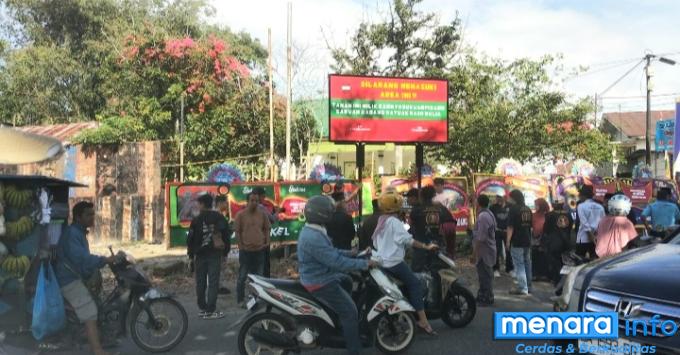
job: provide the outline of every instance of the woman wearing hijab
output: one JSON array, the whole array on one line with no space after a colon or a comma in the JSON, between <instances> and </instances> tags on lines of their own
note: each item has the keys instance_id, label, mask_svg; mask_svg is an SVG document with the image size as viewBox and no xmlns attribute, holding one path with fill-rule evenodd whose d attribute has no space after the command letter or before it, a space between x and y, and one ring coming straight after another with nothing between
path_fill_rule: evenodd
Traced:
<instances>
[{"instance_id":1,"label":"woman wearing hijab","mask_svg":"<svg viewBox=\"0 0 680 355\"><path fill-rule=\"evenodd\" d=\"M406 246L432 251L438 248L436 244L424 244L414 239L404 227L403 222L397 217L403 204L403 198L397 193L385 193L379 197L378 203L380 210L383 214L379 218L377 227L373 235L373 246L377 251L373 254L378 257L382 266L405 284L408 291L409 301L416 310L419 318L417 326L430 335L436 335L428 321L424 309L423 295L424 290L421 282L414 274L404 260Z\"/></svg>"}]
</instances>

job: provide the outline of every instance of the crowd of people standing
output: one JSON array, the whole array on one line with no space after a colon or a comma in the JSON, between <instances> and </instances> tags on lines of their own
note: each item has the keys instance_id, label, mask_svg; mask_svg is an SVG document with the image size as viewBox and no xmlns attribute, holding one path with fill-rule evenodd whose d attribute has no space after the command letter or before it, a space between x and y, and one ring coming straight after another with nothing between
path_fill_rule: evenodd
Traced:
<instances>
[{"instance_id":1,"label":"crowd of people standing","mask_svg":"<svg viewBox=\"0 0 680 355\"><path fill-rule=\"evenodd\" d=\"M494 305L493 279L501 276L502 271L515 278L516 287L509 291L512 295L525 296L533 293L532 282L537 278L544 278L556 284L560 279L563 254L570 252L591 259L620 253L639 234L635 228L630 199L622 193L607 194L602 201L596 200L592 186L582 186L574 213L570 213L569 206L561 202L551 204L544 199L535 199L533 211L528 207L523 192L515 190L495 196L479 195L476 201L476 222L472 230L472 262L477 270L479 285L477 301L480 306ZM336 191L331 195L335 208L325 227L333 248L348 251L371 247L387 261L394 274L400 276L410 288L417 289L412 272L419 272L433 255L428 252L440 247L451 257L456 256L456 220L449 211L441 180L437 179L434 185L407 191L405 204L398 200L385 207L388 197L401 196L392 190L372 201L374 213L365 217L357 230L347 209L345 192ZM230 250L230 237L232 233L227 212L226 198L218 196L214 202L210 195L203 195L198 200L202 212L192 220L188 238L188 252L194 268L200 317L207 319L221 318L224 314L215 308L217 295L231 293L226 287L218 287L223 260ZM233 229L239 249L239 269L236 290L236 301L242 304L245 296L244 289L248 273L269 276L270 229L277 220L277 214L264 206L265 191L257 187L248 197L248 205L233 218ZM670 189L659 189L656 201L645 208L641 215L645 230L650 236L663 238L666 230L680 222L680 207L672 201ZM404 246L413 246L411 265L404 264ZM431 330L423 313L418 324L427 331Z\"/></svg>"}]
</instances>

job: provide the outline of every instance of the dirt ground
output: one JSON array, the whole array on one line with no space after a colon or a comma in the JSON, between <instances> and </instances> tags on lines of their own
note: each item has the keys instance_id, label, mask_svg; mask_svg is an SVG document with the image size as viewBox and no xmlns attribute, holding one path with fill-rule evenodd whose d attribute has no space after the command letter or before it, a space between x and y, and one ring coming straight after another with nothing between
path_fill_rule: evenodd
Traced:
<instances>
[{"instance_id":1,"label":"dirt ground","mask_svg":"<svg viewBox=\"0 0 680 355\"><path fill-rule=\"evenodd\" d=\"M167 249L164 245L139 243L133 243L114 246L114 252L121 250L131 254L150 278L153 284L163 290L170 291L179 298L188 300L195 298L195 286L193 274L189 272L188 265L189 260L186 254L186 249L180 248ZM272 250L271 269L272 277L279 278L293 279L297 278L297 259L292 248L292 254L287 258L283 257L283 250ZM221 275L221 281L220 285L228 287L234 296L238 267L238 255L236 251L232 252L224 263ZM469 285L476 284L476 274L473 267L470 263L467 256L458 256L456 262L460 277ZM108 244L91 245L92 253L102 255L109 255ZM105 290L113 286L113 281L108 269L104 269ZM221 306L229 308L235 306L234 297L220 297L225 303Z\"/></svg>"},{"instance_id":2,"label":"dirt ground","mask_svg":"<svg viewBox=\"0 0 680 355\"><path fill-rule=\"evenodd\" d=\"M122 251L133 256L136 262L145 272L155 286L167 292L171 292L180 299L193 299L195 292L195 286L194 277L188 267L189 261L184 248L177 248L167 249L164 245L139 243L132 243L128 244L112 245L114 252ZM275 250L271 259L271 273L273 278L297 278L297 268L295 254L288 258L276 257L283 252ZM238 254L233 250L225 261L221 274L221 286L225 286L231 290L235 296L235 288L238 271ZM107 244L91 245L91 253L101 255L111 255ZM107 268L103 269L104 289L109 291L113 286L113 280L110 272ZM227 308L235 306L234 297L225 298L229 301L224 304Z\"/></svg>"}]
</instances>

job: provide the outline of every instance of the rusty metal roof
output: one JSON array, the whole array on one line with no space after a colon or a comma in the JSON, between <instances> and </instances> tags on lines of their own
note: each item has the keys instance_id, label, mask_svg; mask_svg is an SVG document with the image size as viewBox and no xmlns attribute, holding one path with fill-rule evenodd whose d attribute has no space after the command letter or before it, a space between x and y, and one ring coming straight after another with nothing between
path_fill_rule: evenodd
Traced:
<instances>
[{"instance_id":1,"label":"rusty metal roof","mask_svg":"<svg viewBox=\"0 0 680 355\"><path fill-rule=\"evenodd\" d=\"M15 127L19 130L30 133L48 136L58 139L64 144L68 144L76 135L86 129L98 128L98 122L92 121L84 122L50 125L36 126L31 126Z\"/></svg>"},{"instance_id":2,"label":"rusty metal roof","mask_svg":"<svg viewBox=\"0 0 680 355\"><path fill-rule=\"evenodd\" d=\"M70 181L47 176L37 175L6 175L0 174L0 182L9 183L21 183L29 185L35 185L52 187L55 186L82 187L86 187L88 186L77 182Z\"/></svg>"},{"instance_id":3,"label":"rusty metal roof","mask_svg":"<svg viewBox=\"0 0 680 355\"><path fill-rule=\"evenodd\" d=\"M615 127L622 131L622 133L628 137L640 137L645 136L646 122L646 111L641 111L639 112L609 112L603 114L603 119L606 120ZM654 131L656 122L663 119L674 118L675 116L675 111L670 110L660 111L651 111L651 123L652 131Z\"/></svg>"}]
</instances>

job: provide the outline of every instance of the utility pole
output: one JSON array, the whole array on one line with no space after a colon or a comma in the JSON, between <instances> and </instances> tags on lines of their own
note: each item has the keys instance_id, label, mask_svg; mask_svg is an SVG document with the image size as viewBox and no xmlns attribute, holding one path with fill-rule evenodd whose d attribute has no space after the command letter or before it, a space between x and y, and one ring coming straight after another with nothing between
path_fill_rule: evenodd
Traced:
<instances>
[{"instance_id":1,"label":"utility pole","mask_svg":"<svg viewBox=\"0 0 680 355\"><path fill-rule=\"evenodd\" d=\"M650 142L651 120L651 90L652 92L651 78L653 74L651 70L651 61L658 58L659 62L670 65L674 65L677 63L670 59L658 56L654 54L646 54L644 58L646 62L645 68L646 84L646 136L645 134L646 162L647 166L651 166L651 146Z\"/></svg>"},{"instance_id":2,"label":"utility pole","mask_svg":"<svg viewBox=\"0 0 680 355\"><path fill-rule=\"evenodd\" d=\"M597 115L598 113L598 97L597 93L595 93L594 100L594 123L595 127L599 127Z\"/></svg>"},{"instance_id":3,"label":"utility pole","mask_svg":"<svg viewBox=\"0 0 680 355\"><path fill-rule=\"evenodd\" d=\"M180 161L180 182L184 183L184 129L185 131L184 122L184 93L181 96L181 101L180 124Z\"/></svg>"},{"instance_id":4,"label":"utility pole","mask_svg":"<svg viewBox=\"0 0 680 355\"><path fill-rule=\"evenodd\" d=\"M272 59L272 39L271 28L268 28L268 78L269 100L269 139L270 151L269 164L271 180L274 181L276 180L276 176L274 174L274 140L273 117L273 98Z\"/></svg>"},{"instance_id":5,"label":"utility pole","mask_svg":"<svg viewBox=\"0 0 680 355\"><path fill-rule=\"evenodd\" d=\"M651 118L651 97L650 78L651 80L650 66L653 55L647 54L645 57L646 63L645 67L646 87L646 108L645 141L645 145L646 153L645 157L646 165L649 166L651 165L651 147L650 140Z\"/></svg>"},{"instance_id":6,"label":"utility pole","mask_svg":"<svg viewBox=\"0 0 680 355\"><path fill-rule=\"evenodd\" d=\"M287 173L286 180L292 179L291 158L291 125L292 87L292 33L292 3L288 1L287 24L287 101L286 124L286 169Z\"/></svg>"}]
</instances>

